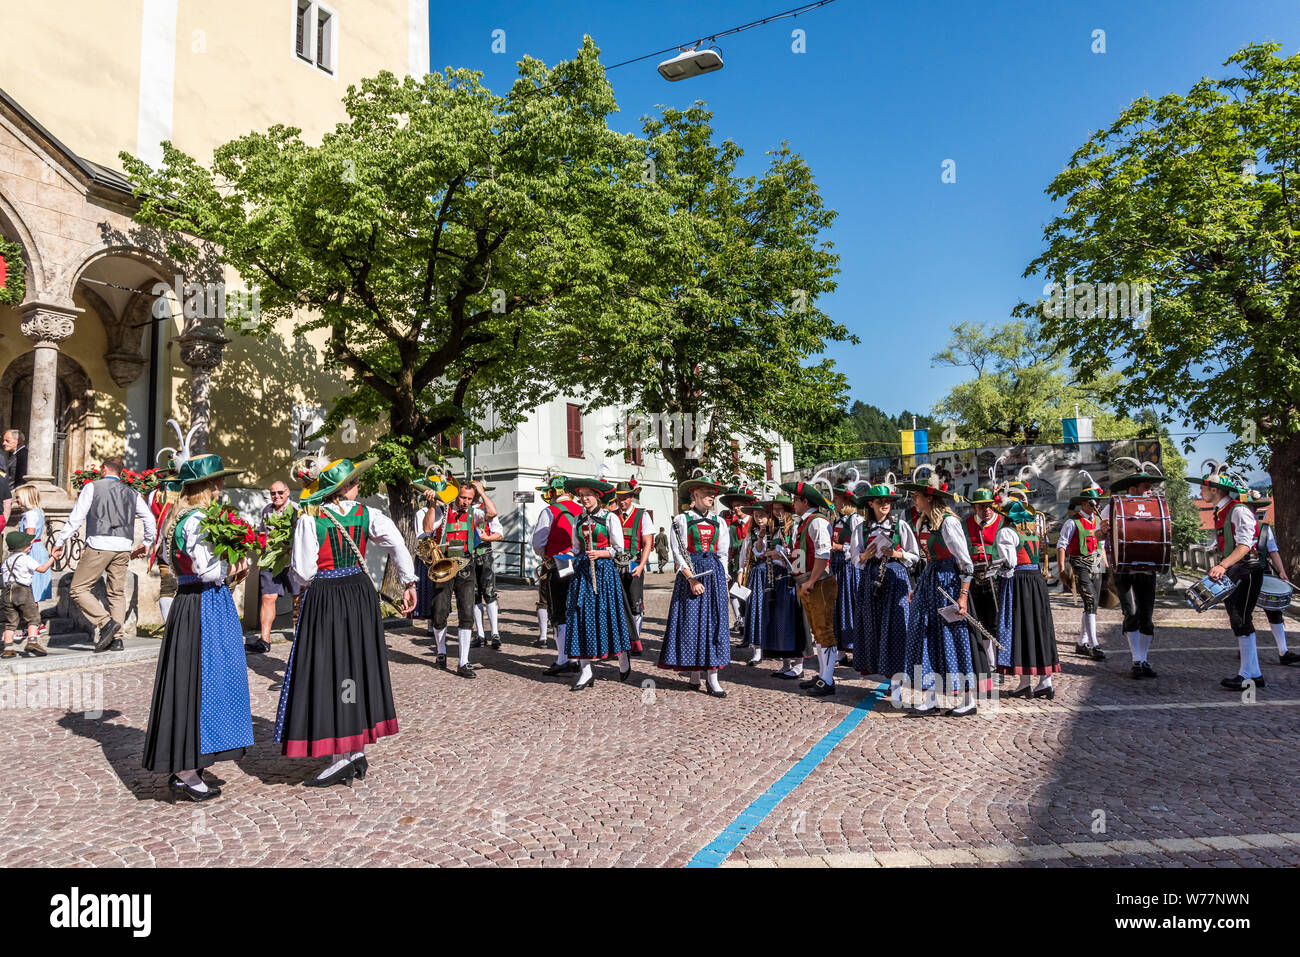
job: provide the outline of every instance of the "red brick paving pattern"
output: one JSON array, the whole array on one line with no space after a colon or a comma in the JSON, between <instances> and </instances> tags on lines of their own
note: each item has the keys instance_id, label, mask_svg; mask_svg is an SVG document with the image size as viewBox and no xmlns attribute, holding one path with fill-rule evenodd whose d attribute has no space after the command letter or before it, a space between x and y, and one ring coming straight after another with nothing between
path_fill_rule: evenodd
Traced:
<instances>
[{"instance_id":1,"label":"red brick paving pattern","mask_svg":"<svg viewBox=\"0 0 1300 957\"><path fill-rule=\"evenodd\" d=\"M652 666L668 596L663 577L648 592L650 650L625 686L606 665L595 688L577 695L540 673L555 653L533 648L532 593L503 589L503 651L474 650L479 679L471 682L433 669L431 646L420 632L390 631L390 659L401 732L370 747L371 773L353 788L305 789L299 783L323 765L319 759L284 759L270 740L278 694L265 689L278 676L288 645L249 659L257 744L243 761L213 768L225 784L222 799L202 805L166 803L165 779L139 767L154 672L152 661L104 668L104 717L98 720L52 708L0 710L8 774L0 784L0 865L71 865L505 865L684 865L846 715L873 683L853 675L833 701L807 698L763 668L732 665L723 675L731 696L719 702ZM870 852L893 864L946 862L984 866L1243 866L1300 864L1300 839L1278 838L1272 847L1134 844L1141 852L1084 858L1058 848L1078 842L1170 840L1235 835L1291 834L1300 829L1295 749L1300 707L1239 705L1217 682L1236 668L1236 652L1223 613L1162 607L1156 615L1179 623L1159 630L1150 656L1160 679L1132 682L1115 611L1102 611L1098 625L1110 658L1099 664L1070 655L1078 610L1062 602L1056 607L1065 670L1054 702L1014 703L985 720L909 719L881 703L733 853L728 863L810 863ZM1300 670L1280 667L1267 630L1259 641L1267 685L1258 701L1300 701ZM1027 846L1043 859L972 862L972 852ZM1094 710L1097 705L1233 703L1233 707ZM1105 812L1105 833L1093 833L1094 811ZM1223 649L1175 652L1171 647Z\"/></svg>"}]
</instances>

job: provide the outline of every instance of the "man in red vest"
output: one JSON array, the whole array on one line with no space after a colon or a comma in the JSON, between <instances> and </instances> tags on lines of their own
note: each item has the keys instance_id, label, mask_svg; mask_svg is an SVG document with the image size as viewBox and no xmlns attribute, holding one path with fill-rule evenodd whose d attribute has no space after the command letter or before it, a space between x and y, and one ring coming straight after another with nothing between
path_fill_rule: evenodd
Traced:
<instances>
[{"instance_id":1,"label":"man in red vest","mask_svg":"<svg viewBox=\"0 0 1300 957\"><path fill-rule=\"evenodd\" d=\"M998 633L998 609L995 591L997 584L996 565L1000 565L997 544L998 533L1006 523L1004 517L994 509L994 494L989 488L976 488L968 500L974 511L962 522L974 567L974 573L969 596L971 612L991 636ZM983 642L986 659L991 663L996 660L992 641L979 635L971 629L971 640Z\"/></svg>"},{"instance_id":2,"label":"man in red vest","mask_svg":"<svg viewBox=\"0 0 1300 957\"><path fill-rule=\"evenodd\" d=\"M558 676L579 671L578 663L570 660L566 652L566 613L568 592L572 578L571 558L572 554L574 522L582 510L581 506L564 487L565 476L552 478L551 487L556 489L555 499L541 514L534 529L532 545L536 554L552 566L548 579L550 591L549 600L549 614L555 630L558 655L556 662L543 673L549 676Z\"/></svg>"},{"instance_id":3,"label":"man in red vest","mask_svg":"<svg viewBox=\"0 0 1300 957\"><path fill-rule=\"evenodd\" d=\"M1068 503L1072 512L1062 525L1058 540L1058 575L1063 577L1067 554L1084 603L1080 634L1075 650L1078 655L1100 661L1106 657L1099 647L1096 625L1096 613L1100 592L1102 573L1101 520L1097 509L1108 500L1109 496L1102 496L1100 488L1093 487L1075 496Z\"/></svg>"},{"instance_id":4,"label":"man in red vest","mask_svg":"<svg viewBox=\"0 0 1300 957\"><path fill-rule=\"evenodd\" d=\"M437 645L437 666L446 671L446 645L447 625L454 593L457 610L459 664L455 673L462 678L475 678L476 674L469 663L476 584L474 556L481 547L482 535L486 530L481 510L474 507L478 492L476 485L468 482L460 485L457 496L438 517L432 508L425 514L424 531L433 534L446 557L468 559L457 574L447 581L435 584L430 621Z\"/></svg>"},{"instance_id":5,"label":"man in red vest","mask_svg":"<svg viewBox=\"0 0 1300 957\"><path fill-rule=\"evenodd\" d=\"M614 490L616 506L615 512L622 527L624 537L623 550L632 560L620 570L631 621L631 655L639 656L643 650L640 639L644 610L644 576L654 539L652 520L647 510L639 506L636 499L639 494L639 487L635 479L617 483Z\"/></svg>"}]
</instances>

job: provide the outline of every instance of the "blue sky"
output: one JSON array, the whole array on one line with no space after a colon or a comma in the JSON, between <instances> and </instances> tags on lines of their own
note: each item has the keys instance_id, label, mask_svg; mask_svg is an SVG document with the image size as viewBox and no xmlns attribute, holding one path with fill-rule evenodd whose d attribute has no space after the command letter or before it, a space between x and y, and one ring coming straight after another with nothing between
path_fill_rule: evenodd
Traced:
<instances>
[{"instance_id":1,"label":"blue sky","mask_svg":"<svg viewBox=\"0 0 1300 957\"><path fill-rule=\"evenodd\" d=\"M956 321L1001 323L1018 300L1038 297L1043 283L1020 278L1023 269L1042 249L1042 227L1056 212L1043 190L1077 147L1139 95L1186 91L1201 75L1224 76L1223 60L1246 43L1278 40L1290 54L1300 41L1295 0L1224 2L960 3L839 0L823 8L717 41L727 64L722 71L675 84L660 79L653 58L609 73L622 112L613 121L617 128L639 131L639 118L661 104L681 108L700 98L713 110L715 130L746 150L744 173L762 171L766 152L786 140L808 159L827 204L840 214L829 234L842 261L839 288L820 305L864 340L828 351L850 380L851 396L890 411L928 408L965 374L929 364ZM527 53L551 63L572 55L585 33L594 37L608 65L796 7L797 0L661 0L655 3L480 0L472 5L431 2L431 68L453 65L481 70L493 90L507 90L518 58ZM1210 435L1199 440L1192 461L1222 453L1225 437ZM806 53L791 52L793 29L806 31ZM493 30L505 30L505 54L492 53ZM955 161L956 183L941 182L942 163ZM1095 29L1105 30L1105 53L1092 53ZM890 361L868 363L887 352Z\"/></svg>"}]
</instances>

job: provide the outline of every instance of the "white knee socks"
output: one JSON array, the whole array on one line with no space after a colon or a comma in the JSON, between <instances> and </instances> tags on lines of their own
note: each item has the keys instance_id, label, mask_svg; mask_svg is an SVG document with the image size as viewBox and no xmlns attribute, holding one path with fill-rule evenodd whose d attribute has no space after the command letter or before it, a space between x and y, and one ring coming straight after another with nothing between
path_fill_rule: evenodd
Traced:
<instances>
[{"instance_id":1,"label":"white knee socks","mask_svg":"<svg viewBox=\"0 0 1300 957\"><path fill-rule=\"evenodd\" d=\"M718 673L718 669L712 669L707 672L707 679L708 685L713 691L717 692L722 690L719 682Z\"/></svg>"},{"instance_id":2,"label":"white knee socks","mask_svg":"<svg viewBox=\"0 0 1300 957\"><path fill-rule=\"evenodd\" d=\"M823 649L818 647L818 656L820 660L820 677L828 685L834 683L834 669L838 659L838 650L834 648Z\"/></svg>"},{"instance_id":3,"label":"white knee socks","mask_svg":"<svg viewBox=\"0 0 1300 957\"><path fill-rule=\"evenodd\" d=\"M761 647L755 644L751 658L751 662L756 663L760 662L762 659L762 654Z\"/></svg>"},{"instance_id":4,"label":"white knee socks","mask_svg":"<svg viewBox=\"0 0 1300 957\"><path fill-rule=\"evenodd\" d=\"M618 665L620 672L627 672L630 668L630 652L620 652L618 656Z\"/></svg>"},{"instance_id":5,"label":"white knee socks","mask_svg":"<svg viewBox=\"0 0 1300 957\"><path fill-rule=\"evenodd\" d=\"M458 628L459 661L462 666L469 664L470 643L471 633L469 629L465 628Z\"/></svg>"},{"instance_id":6,"label":"white knee socks","mask_svg":"<svg viewBox=\"0 0 1300 957\"><path fill-rule=\"evenodd\" d=\"M1285 655L1288 650L1284 623L1270 623L1270 627L1277 644L1279 655Z\"/></svg>"},{"instance_id":7,"label":"white knee socks","mask_svg":"<svg viewBox=\"0 0 1300 957\"><path fill-rule=\"evenodd\" d=\"M484 637L483 624L483 606L476 603L473 607L474 633L480 638Z\"/></svg>"},{"instance_id":8,"label":"white knee socks","mask_svg":"<svg viewBox=\"0 0 1300 957\"><path fill-rule=\"evenodd\" d=\"M581 684L590 681L592 677L592 664L590 660L583 660L581 663L581 670L577 684Z\"/></svg>"},{"instance_id":9,"label":"white knee socks","mask_svg":"<svg viewBox=\"0 0 1300 957\"><path fill-rule=\"evenodd\" d=\"M1125 636L1128 642L1134 665L1144 660L1141 648L1141 637L1137 631L1125 633Z\"/></svg>"},{"instance_id":10,"label":"white knee socks","mask_svg":"<svg viewBox=\"0 0 1300 957\"><path fill-rule=\"evenodd\" d=\"M1052 687L1053 675L1047 675L1042 677L1035 690Z\"/></svg>"},{"instance_id":11,"label":"white knee socks","mask_svg":"<svg viewBox=\"0 0 1300 957\"><path fill-rule=\"evenodd\" d=\"M496 635L499 630L498 626L499 616L499 605L497 600L493 600L486 605L490 630L490 634Z\"/></svg>"},{"instance_id":12,"label":"white knee socks","mask_svg":"<svg viewBox=\"0 0 1300 957\"><path fill-rule=\"evenodd\" d=\"M322 779L338 771L350 763L351 758L346 752L335 756L336 760L322 771L318 776L318 779Z\"/></svg>"},{"instance_id":13,"label":"white knee socks","mask_svg":"<svg viewBox=\"0 0 1300 957\"><path fill-rule=\"evenodd\" d=\"M1142 634L1140 632L1138 636L1140 644L1141 662L1147 662L1150 647L1153 637L1151 634Z\"/></svg>"},{"instance_id":14,"label":"white knee socks","mask_svg":"<svg viewBox=\"0 0 1300 957\"><path fill-rule=\"evenodd\" d=\"M435 629L435 637L438 655L446 655L447 628Z\"/></svg>"},{"instance_id":15,"label":"white knee socks","mask_svg":"<svg viewBox=\"0 0 1300 957\"><path fill-rule=\"evenodd\" d=\"M1256 636L1253 632L1247 636L1238 637L1241 664L1239 672L1241 677L1250 679L1262 677L1262 673L1258 660Z\"/></svg>"},{"instance_id":16,"label":"white knee socks","mask_svg":"<svg viewBox=\"0 0 1300 957\"><path fill-rule=\"evenodd\" d=\"M545 643L547 636L547 629L549 613L547 608L542 607L537 609L537 616L539 628L539 638Z\"/></svg>"},{"instance_id":17,"label":"white knee socks","mask_svg":"<svg viewBox=\"0 0 1300 957\"><path fill-rule=\"evenodd\" d=\"M635 638L639 639L641 634L643 618L643 615L637 614L639 615L634 615Z\"/></svg>"},{"instance_id":18,"label":"white knee socks","mask_svg":"<svg viewBox=\"0 0 1300 957\"><path fill-rule=\"evenodd\" d=\"M1095 648L1099 644L1097 636L1096 619L1096 613L1085 615L1087 636L1089 645Z\"/></svg>"},{"instance_id":19,"label":"white knee socks","mask_svg":"<svg viewBox=\"0 0 1300 957\"><path fill-rule=\"evenodd\" d=\"M554 627L557 646L557 665L564 665L568 663L569 659L566 648L566 626L563 624L559 624Z\"/></svg>"}]
</instances>

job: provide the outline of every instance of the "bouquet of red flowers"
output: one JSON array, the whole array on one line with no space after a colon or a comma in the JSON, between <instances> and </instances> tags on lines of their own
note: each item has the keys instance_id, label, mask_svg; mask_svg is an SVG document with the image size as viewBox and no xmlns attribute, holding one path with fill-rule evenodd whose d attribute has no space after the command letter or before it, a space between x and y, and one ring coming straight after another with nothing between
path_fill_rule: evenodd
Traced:
<instances>
[{"instance_id":1,"label":"bouquet of red flowers","mask_svg":"<svg viewBox=\"0 0 1300 957\"><path fill-rule=\"evenodd\" d=\"M204 511L200 526L215 555L234 565L242 559L266 548L266 536L259 533L238 515L237 511L227 503L215 501Z\"/></svg>"},{"instance_id":2,"label":"bouquet of red flowers","mask_svg":"<svg viewBox=\"0 0 1300 957\"><path fill-rule=\"evenodd\" d=\"M141 472L137 472L130 469L122 469L121 480L142 495L146 495L158 486L158 468L152 468Z\"/></svg>"},{"instance_id":3,"label":"bouquet of red flowers","mask_svg":"<svg viewBox=\"0 0 1300 957\"><path fill-rule=\"evenodd\" d=\"M103 478L103 471L97 466L91 466L84 469L79 469L74 472L71 478L71 484L74 490L78 492L87 484Z\"/></svg>"}]
</instances>

